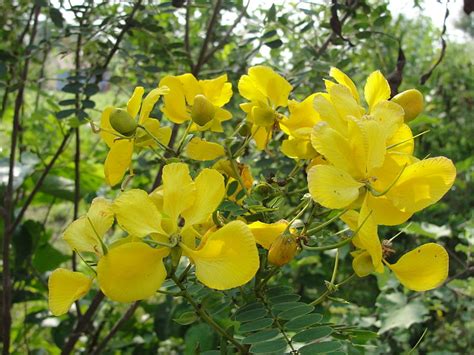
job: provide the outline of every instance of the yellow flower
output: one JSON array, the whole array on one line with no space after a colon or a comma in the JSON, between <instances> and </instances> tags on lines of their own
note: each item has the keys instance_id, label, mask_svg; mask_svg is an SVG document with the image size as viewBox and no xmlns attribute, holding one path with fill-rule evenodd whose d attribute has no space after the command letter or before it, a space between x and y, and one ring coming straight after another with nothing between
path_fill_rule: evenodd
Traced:
<instances>
[{"instance_id":1,"label":"yellow flower","mask_svg":"<svg viewBox=\"0 0 474 355\"><path fill-rule=\"evenodd\" d=\"M375 271L381 274L384 270L383 263L391 270L403 285L409 289L416 291L426 291L440 286L444 281L448 275L449 263L449 258L445 249L440 245L433 243L427 243L405 254L394 264L390 264L383 256L383 249L378 236L377 227L370 215L367 217L368 209L363 207L360 213L354 211L350 211L342 216L342 218L354 232L360 226L358 234L353 238L353 243L358 249L352 253L354 257L352 265L355 272L359 277L364 277Z\"/></svg>"},{"instance_id":2,"label":"yellow flower","mask_svg":"<svg viewBox=\"0 0 474 355\"><path fill-rule=\"evenodd\" d=\"M149 116L160 96L167 92L166 88L158 88L151 91L142 101L142 97L144 93L144 87L136 87L128 102L126 109L111 107L107 107L102 114L100 135L110 149L104 164L104 173L107 184L113 186L121 182L127 170L131 169L132 156L134 148L151 147L156 146L155 138L163 145L167 145L171 136L171 127L160 127L160 122L156 119L150 118Z\"/></svg>"},{"instance_id":3,"label":"yellow flower","mask_svg":"<svg viewBox=\"0 0 474 355\"><path fill-rule=\"evenodd\" d=\"M365 95L369 108L369 113L365 114L355 95L352 81L341 72L337 71L332 73L341 84L326 82L329 94L318 94L315 98L315 107L323 121L315 125L311 138L312 146L330 163L314 165L308 172L308 180L309 190L314 200L327 208L357 208L367 193L367 204L373 212L376 224L396 225L404 222L414 213L438 201L452 186L456 174L454 164L448 159L443 157L431 158L420 161L413 157L413 139L410 129L403 122L403 109L398 105L387 100L390 94L390 87L380 72L375 72L370 75L365 86Z\"/></svg>"},{"instance_id":4,"label":"yellow flower","mask_svg":"<svg viewBox=\"0 0 474 355\"><path fill-rule=\"evenodd\" d=\"M211 142L206 141L198 137L195 137L190 140L185 149L185 152L188 157L195 160L203 161L207 161L214 160L225 155L224 147L217 143Z\"/></svg>"},{"instance_id":5,"label":"yellow flower","mask_svg":"<svg viewBox=\"0 0 474 355\"><path fill-rule=\"evenodd\" d=\"M187 121L194 121L190 130L210 130L216 132L223 132L222 122L230 119L232 116L230 112L222 108L230 99L232 95L232 85L227 80L227 75L222 75L214 79L208 80L197 80L192 74L189 73L178 76L167 76L162 79L159 84L160 87L168 87L170 91L164 98L164 105L162 109L165 116L174 123L181 124Z\"/></svg>"},{"instance_id":6,"label":"yellow flower","mask_svg":"<svg viewBox=\"0 0 474 355\"><path fill-rule=\"evenodd\" d=\"M240 221L233 221L218 229L213 228L203 235L198 234L199 226L207 222L220 203L225 193L224 178L219 172L213 169L205 169L193 180L190 175L187 165L182 163L174 163L165 166L163 170L163 184L150 195L141 190L131 190L123 193L115 200L113 208L119 225L130 234L142 238L149 235L159 243L173 245L173 249L180 251L195 264L197 278L208 287L218 289L227 289L243 285L254 276L259 266L258 254L255 241L250 230L246 224ZM196 247L196 239L201 240Z\"/></svg>"},{"instance_id":7,"label":"yellow flower","mask_svg":"<svg viewBox=\"0 0 474 355\"><path fill-rule=\"evenodd\" d=\"M248 75L244 75L239 79L238 87L240 94L250 102L239 105L247 115L247 120L253 124L251 131L258 149L263 150L267 145L271 137L274 127L284 116L277 112L278 107L288 107L288 97L292 87L283 77L273 71L270 67L262 66L253 66L248 71Z\"/></svg>"},{"instance_id":8,"label":"yellow flower","mask_svg":"<svg viewBox=\"0 0 474 355\"><path fill-rule=\"evenodd\" d=\"M280 123L281 129L290 137L282 142L281 151L288 157L296 159L314 159L318 154L312 146L311 143L311 135L312 129L320 120L319 115L314 109L313 104L316 94L314 94L309 96L301 102L290 100L288 106L290 114L288 119L283 119Z\"/></svg>"},{"instance_id":9,"label":"yellow flower","mask_svg":"<svg viewBox=\"0 0 474 355\"><path fill-rule=\"evenodd\" d=\"M232 163L228 160L222 159L213 164L213 169L215 169L226 176L226 186L227 194L229 199L238 203L244 199L245 195L242 191L242 186L238 182L239 176L247 190L250 190L253 185L254 179L251 172L249 165L241 163L236 163L238 176L232 168ZM238 185L237 189L233 193L229 193L229 189L230 185L237 183ZM243 196L239 199L238 196Z\"/></svg>"}]
</instances>

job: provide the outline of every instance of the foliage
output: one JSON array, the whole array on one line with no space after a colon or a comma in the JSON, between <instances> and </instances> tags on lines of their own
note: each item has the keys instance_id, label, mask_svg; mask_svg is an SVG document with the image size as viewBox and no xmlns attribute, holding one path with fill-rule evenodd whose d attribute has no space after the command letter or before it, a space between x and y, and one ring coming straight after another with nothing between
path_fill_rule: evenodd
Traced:
<instances>
[{"instance_id":1,"label":"foliage","mask_svg":"<svg viewBox=\"0 0 474 355\"><path fill-rule=\"evenodd\" d=\"M211 354L236 352L236 342L249 353L277 353L297 351L302 354L329 353L399 353L406 352L463 353L472 348L473 314L472 246L474 242L473 146L474 124L472 119L474 90L472 43L448 40L445 56L424 85L419 82L440 56L441 24L434 24L427 18L391 14L387 1L293 2L265 7L258 2L228 1L115 2L111 1L58 2L21 0L2 2L0 57L1 128L0 175L2 250L7 253L2 265L3 331L7 327L6 307L12 318L10 347L5 352L157 353ZM58 266L88 272L85 263L64 243L63 232L72 221L85 214L96 196L114 199L120 194L120 184L112 188L105 183L103 165L109 149L95 132L105 107L124 107L134 86L143 86L148 94L165 76L192 73L199 79L210 79L226 73L235 97L224 107L234 116L223 123L225 134L203 131L193 136L222 144L226 155L238 156L237 171L249 165L255 182L246 196L240 175L226 176L226 194L213 217L218 222L245 219L248 224L257 221L268 223L297 216L293 228L309 230L329 220L336 221L313 235L315 244L326 246L342 241L336 233L344 227L337 214L316 204L304 211L308 189L306 175L307 160L293 160L280 153L281 142L289 137L276 131L266 150L258 150L249 138L245 115L238 105L246 101L237 94L238 80L256 63L272 67L295 87L290 98L301 101L312 93L325 91L323 80L333 66L349 74L355 83L362 83L370 73L379 68L387 78L393 94L415 87L425 96L425 111L409 124L414 133L431 131L416 138L416 156L447 156L455 162L458 176L452 189L440 202L414 215L410 221L397 227L380 226L378 233L383 240L402 232L396 239L396 251L410 250L421 244L435 242L444 246L450 255L449 277L441 288L417 294L406 289L387 271L354 281L348 242L336 250L301 250L293 260L281 267L270 266L265 248L259 248L260 267L253 282L223 292L207 288L182 261L173 271L179 282L168 279L151 300L126 304L100 299L100 293L90 292L65 315L53 317L48 308L48 278ZM190 166L192 176L213 164L144 149L133 160L134 176L124 187L149 191L161 184L162 164L182 159ZM171 131L170 148L185 151L190 139L183 125L173 124L161 111L161 101L150 114ZM464 17L459 26L471 34L472 15ZM18 139L14 146L14 175L10 176L12 138ZM123 236L118 227L113 227L110 241ZM7 290L11 289L11 308L5 305ZM95 304L96 313L86 317ZM4 282L11 277L11 288ZM166 264L170 276L173 266Z\"/></svg>"}]
</instances>

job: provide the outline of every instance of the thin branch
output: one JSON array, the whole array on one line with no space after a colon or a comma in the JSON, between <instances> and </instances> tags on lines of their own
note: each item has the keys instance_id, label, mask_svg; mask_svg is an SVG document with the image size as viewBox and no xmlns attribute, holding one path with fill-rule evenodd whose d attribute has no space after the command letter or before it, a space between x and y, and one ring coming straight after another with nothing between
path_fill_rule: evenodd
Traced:
<instances>
[{"instance_id":1,"label":"thin branch","mask_svg":"<svg viewBox=\"0 0 474 355\"><path fill-rule=\"evenodd\" d=\"M61 355L66 355L71 353L74 349L76 343L83 332L84 332L91 321L93 316L96 312L105 296L100 290L95 296L91 302L88 309L84 315L80 318L76 325L74 329L67 340L61 352Z\"/></svg>"},{"instance_id":2,"label":"thin branch","mask_svg":"<svg viewBox=\"0 0 474 355\"><path fill-rule=\"evenodd\" d=\"M442 61L445 55L447 45L444 36L446 32L447 28L446 23L447 23L447 19L449 15L448 0L446 3L446 7L445 14L443 22L443 27L441 35L441 51L439 57L432 67L431 67L429 71L422 75L420 79L420 84L425 84L426 82L431 76L434 71Z\"/></svg>"},{"instance_id":3,"label":"thin branch","mask_svg":"<svg viewBox=\"0 0 474 355\"><path fill-rule=\"evenodd\" d=\"M245 14L250 3L250 0L249 0L238 16L234 22L229 28L223 37L218 44L207 53L204 58L204 63L208 62L211 57L220 49L226 44L230 36L235 28L240 22Z\"/></svg>"},{"instance_id":4,"label":"thin branch","mask_svg":"<svg viewBox=\"0 0 474 355\"><path fill-rule=\"evenodd\" d=\"M217 22L218 15L219 15L222 3L222 0L217 0L214 6L212 15L207 28L206 35L201 48L197 62L193 69L193 73L196 77L205 63L205 58L208 46L215 26Z\"/></svg>"},{"instance_id":5,"label":"thin branch","mask_svg":"<svg viewBox=\"0 0 474 355\"><path fill-rule=\"evenodd\" d=\"M191 4L191 0L187 0L186 3L186 8L185 27L184 48L187 54L191 64L190 63L191 69L193 66L193 62L190 47L189 34L190 36L190 22Z\"/></svg>"},{"instance_id":6,"label":"thin branch","mask_svg":"<svg viewBox=\"0 0 474 355\"><path fill-rule=\"evenodd\" d=\"M114 325L111 329L109 333L99 344L91 354L92 355L101 354L102 352L105 348L108 342L114 337L117 332L123 325L125 323L130 319L138 307L140 302L141 301L137 301L133 303L132 304L122 316Z\"/></svg>"},{"instance_id":7,"label":"thin branch","mask_svg":"<svg viewBox=\"0 0 474 355\"><path fill-rule=\"evenodd\" d=\"M23 69L20 76L20 80L14 107L13 122L12 121L11 147L9 161L9 166L8 181L4 197L4 210L6 215L4 221L3 250L2 259L3 263L2 284L3 289L2 300L2 326L3 354L9 354L11 333L10 335L12 321L11 316L11 303L12 291L10 263L10 246L14 228L12 228L14 205L13 201L14 187L14 172L15 166L17 145L20 126L20 115L23 104L25 86L29 71L29 66L31 49L35 39L37 31L38 20L41 8L38 4L33 7L34 17L34 22L32 27L28 46L26 47Z\"/></svg>"}]
</instances>

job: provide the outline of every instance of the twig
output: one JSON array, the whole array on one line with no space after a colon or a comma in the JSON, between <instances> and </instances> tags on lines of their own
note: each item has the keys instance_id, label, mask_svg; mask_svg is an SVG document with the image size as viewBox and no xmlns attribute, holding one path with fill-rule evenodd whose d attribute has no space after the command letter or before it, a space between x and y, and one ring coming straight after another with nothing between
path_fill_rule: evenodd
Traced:
<instances>
[{"instance_id":1,"label":"twig","mask_svg":"<svg viewBox=\"0 0 474 355\"><path fill-rule=\"evenodd\" d=\"M105 348L107 344L113 337L122 326L125 323L130 319L138 307L140 302L141 301L137 301L132 304L122 316L114 325L111 329L109 333L99 344L91 354L92 355L101 354L102 352Z\"/></svg>"},{"instance_id":2,"label":"twig","mask_svg":"<svg viewBox=\"0 0 474 355\"><path fill-rule=\"evenodd\" d=\"M3 291L2 300L2 326L3 354L9 354L11 333L10 333L12 320L11 317L11 303L12 291L10 263L10 246L14 228L12 228L14 204L13 202L14 186L14 173L17 145L20 126L20 115L23 102L25 86L29 71L28 69L30 59L31 49L35 39L37 31L38 19L41 8L39 5L35 5L32 10L34 14L34 22L32 27L28 46L27 46L23 69L20 77L20 81L15 102L12 126L11 151L10 150L8 181L4 197L4 211L5 211L2 259L3 263L2 284Z\"/></svg>"},{"instance_id":3,"label":"twig","mask_svg":"<svg viewBox=\"0 0 474 355\"><path fill-rule=\"evenodd\" d=\"M222 3L222 0L217 0L214 6L212 15L207 28L206 35L201 48L197 62L192 71L195 76L200 72L201 68L205 63L205 58L207 50L213 31L215 25L219 14Z\"/></svg>"},{"instance_id":4,"label":"twig","mask_svg":"<svg viewBox=\"0 0 474 355\"><path fill-rule=\"evenodd\" d=\"M425 84L426 82L431 76L434 71L437 67L442 61L445 55L447 45L444 36L446 32L447 28L446 24L449 14L448 1L446 1L446 7L445 14L443 22L443 27L441 35L441 51L439 56L437 60L434 64L429 70L429 71L422 75L420 79L420 84Z\"/></svg>"},{"instance_id":5,"label":"twig","mask_svg":"<svg viewBox=\"0 0 474 355\"><path fill-rule=\"evenodd\" d=\"M204 58L204 62L208 62L209 60L214 54L216 52L220 49L226 44L228 39L232 33L235 27L238 25L245 14L250 3L250 0L249 0L236 19L226 32L225 34L218 44L214 47L206 54Z\"/></svg>"},{"instance_id":6,"label":"twig","mask_svg":"<svg viewBox=\"0 0 474 355\"><path fill-rule=\"evenodd\" d=\"M81 335L87 327L93 316L99 307L100 304L105 296L100 290L93 299L88 309L84 315L80 318L76 325L74 329L67 340L61 352L62 355L70 354L72 352L77 341Z\"/></svg>"},{"instance_id":7,"label":"twig","mask_svg":"<svg viewBox=\"0 0 474 355\"><path fill-rule=\"evenodd\" d=\"M186 8L185 27L184 48L187 54L190 61L190 64L191 68L194 66L190 48L189 36L190 32L189 24L190 24L191 3L191 0L187 0L186 3Z\"/></svg>"}]
</instances>

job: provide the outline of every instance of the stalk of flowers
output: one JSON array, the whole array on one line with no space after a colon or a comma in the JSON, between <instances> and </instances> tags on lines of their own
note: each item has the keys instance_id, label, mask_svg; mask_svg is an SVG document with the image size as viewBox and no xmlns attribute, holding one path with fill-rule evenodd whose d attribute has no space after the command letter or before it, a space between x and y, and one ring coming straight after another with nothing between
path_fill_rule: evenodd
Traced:
<instances>
[{"instance_id":1,"label":"stalk of flowers","mask_svg":"<svg viewBox=\"0 0 474 355\"><path fill-rule=\"evenodd\" d=\"M53 314L58 315L66 313L73 302L87 293L96 278L103 293L112 300L120 302L131 302L152 297L157 292L169 273L165 268L164 259L171 256L171 264L176 266L183 254L194 266L197 279L208 287L223 290L241 286L253 278L259 267L258 251L250 228L243 221L232 221L219 228L213 224L211 216L225 195L224 177L214 169L203 169L194 180L190 176L188 165L181 163L171 163L163 168L163 184L149 194L142 190L134 189L123 192L112 202L99 198L94 200L87 214L72 223L64 232L64 240L78 253L94 253L97 259L97 268L90 267L93 277L64 269L55 269L49 280L49 305ZM127 235L111 243L107 242L106 234L113 225L114 218Z\"/></svg>"},{"instance_id":2,"label":"stalk of flowers","mask_svg":"<svg viewBox=\"0 0 474 355\"><path fill-rule=\"evenodd\" d=\"M379 272L383 271L382 247L377 232L377 224L394 225L403 223L415 213L437 202L453 185L456 173L453 163L445 157L438 157L419 160L413 156L414 140L411 131L404 122L405 109L411 120L416 113L413 107L419 107L419 95L414 95L415 104L405 98L400 101L400 96L395 100L405 105L405 108L390 99L390 87L379 70L370 75L364 89L365 98L368 105L367 112L361 105L356 87L350 78L337 69L332 69L330 74L338 83L326 81L327 93L317 94L314 99L314 107L322 120L314 126L311 138L313 148L325 158L324 163L317 163L308 171L308 188L314 200L325 207L333 209L343 209L345 222L352 219L352 230L358 229L358 233L353 239L354 245L359 249L367 252L371 257L373 269ZM402 260L412 260L408 257Z\"/></svg>"}]
</instances>

